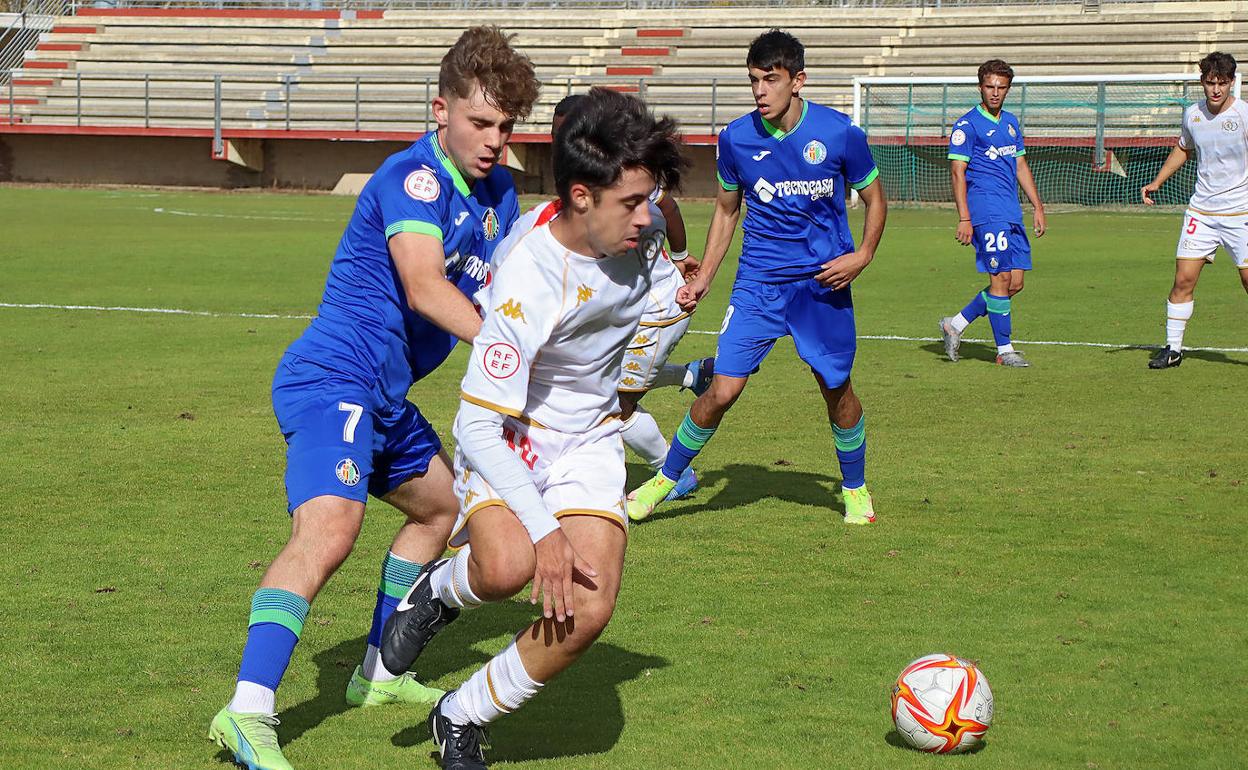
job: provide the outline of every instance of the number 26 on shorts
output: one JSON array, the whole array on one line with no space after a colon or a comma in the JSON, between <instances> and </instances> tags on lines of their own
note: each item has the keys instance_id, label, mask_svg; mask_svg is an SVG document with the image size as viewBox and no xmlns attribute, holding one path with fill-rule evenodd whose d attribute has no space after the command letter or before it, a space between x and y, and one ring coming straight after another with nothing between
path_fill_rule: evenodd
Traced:
<instances>
[{"instance_id":1,"label":"number 26 on shorts","mask_svg":"<svg viewBox=\"0 0 1248 770\"><path fill-rule=\"evenodd\" d=\"M1003 252L1008 250L1008 243L1006 231L1000 231L996 233L988 232L984 233L985 251L990 253L999 252Z\"/></svg>"}]
</instances>

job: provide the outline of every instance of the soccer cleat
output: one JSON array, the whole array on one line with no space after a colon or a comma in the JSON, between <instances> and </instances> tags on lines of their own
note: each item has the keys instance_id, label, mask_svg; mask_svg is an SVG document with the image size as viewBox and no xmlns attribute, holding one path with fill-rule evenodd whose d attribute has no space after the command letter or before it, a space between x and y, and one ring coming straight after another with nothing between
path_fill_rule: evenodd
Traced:
<instances>
[{"instance_id":1,"label":"soccer cleat","mask_svg":"<svg viewBox=\"0 0 1248 770\"><path fill-rule=\"evenodd\" d=\"M940 328L945 351L947 356L950 361L955 362L959 360L959 352L961 334L953 329L952 322L953 319L949 317L940 318Z\"/></svg>"},{"instance_id":2,"label":"soccer cleat","mask_svg":"<svg viewBox=\"0 0 1248 770\"><path fill-rule=\"evenodd\" d=\"M442 704L451 693L447 693L432 709L428 718L428 726L433 740L439 751L443 770L488 770L484 758L483 746L488 746L488 737L484 728L475 724L456 724L442 714L440 708Z\"/></svg>"},{"instance_id":3,"label":"soccer cleat","mask_svg":"<svg viewBox=\"0 0 1248 770\"><path fill-rule=\"evenodd\" d=\"M692 468L687 468L681 475L676 484L664 499L664 502L678 500L688 496L698 489L699 483L698 478Z\"/></svg>"},{"instance_id":4,"label":"soccer cleat","mask_svg":"<svg viewBox=\"0 0 1248 770\"><path fill-rule=\"evenodd\" d=\"M1173 351L1168 344L1156 353L1149 361L1148 366L1151 369L1162 369L1174 367L1178 367L1182 362L1182 351Z\"/></svg>"},{"instance_id":5,"label":"soccer cleat","mask_svg":"<svg viewBox=\"0 0 1248 770\"><path fill-rule=\"evenodd\" d=\"M417 581L402 598L384 626L380 648L383 665L390 671L408 671L414 662L434 635L459 616L460 610L448 606L432 593L431 578L432 573L450 563L448 559L439 559L425 565Z\"/></svg>"},{"instance_id":6,"label":"soccer cleat","mask_svg":"<svg viewBox=\"0 0 1248 770\"><path fill-rule=\"evenodd\" d=\"M222 748L230 752L235 763L250 770L294 770L285 758L280 749L275 729L279 722L275 715L233 712L226 707L221 709L212 720L208 738Z\"/></svg>"},{"instance_id":7,"label":"soccer cleat","mask_svg":"<svg viewBox=\"0 0 1248 770\"><path fill-rule=\"evenodd\" d=\"M668 479L660 472L628 496L626 511L630 519L634 521L641 521L650 516L659 503L665 500L669 494L676 487L677 482Z\"/></svg>"},{"instance_id":8,"label":"soccer cleat","mask_svg":"<svg viewBox=\"0 0 1248 770\"><path fill-rule=\"evenodd\" d=\"M1008 367L1021 368L1029 367L1030 365L1018 351L1011 351L1003 354L999 354L996 359L997 364Z\"/></svg>"},{"instance_id":9,"label":"soccer cleat","mask_svg":"<svg viewBox=\"0 0 1248 770\"><path fill-rule=\"evenodd\" d=\"M437 688L429 687L416 680L411 672L406 672L395 680L377 682L364 678L361 668L357 666L348 682L345 697L346 703L351 706L370 706L397 703L411 703L428 704L435 703L445 692Z\"/></svg>"},{"instance_id":10,"label":"soccer cleat","mask_svg":"<svg viewBox=\"0 0 1248 770\"><path fill-rule=\"evenodd\" d=\"M686 369L692 376L693 384L688 387L696 396L700 396L708 390L713 380L715 357L708 357L690 362L686 365Z\"/></svg>"},{"instance_id":11,"label":"soccer cleat","mask_svg":"<svg viewBox=\"0 0 1248 770\"><path fill-rule=\"evenodd\" d=\"M865 485L854 489L842 489L845 506L844 522L847 524L864 525L873 523L876 519L871 496Z\"/></svg>"}]
</instances>

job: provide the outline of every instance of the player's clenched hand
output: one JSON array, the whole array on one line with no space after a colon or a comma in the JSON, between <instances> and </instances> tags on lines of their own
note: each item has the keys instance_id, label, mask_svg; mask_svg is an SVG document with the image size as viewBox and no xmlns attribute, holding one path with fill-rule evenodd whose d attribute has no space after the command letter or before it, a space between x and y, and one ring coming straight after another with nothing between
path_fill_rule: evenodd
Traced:
<instances>
[{"instance_id":1,"label":"player's clenched hand","mask_svg":"<svg viewBox=\"0 0 1248 770\"><path fill-rule=\"evenodd\" d=\"M543 617L561 622L574 615L573 582L574 570L588 577L596 577L596 572L590 564L581 559L562 530L557 528L534 544L536 559L536 565L530 600L535 605L540 592L543 599Z\"/></svg>"},{"instance_id":2,"label":"player's clenched hand","mask_svg":"<svg viewBox=\"0 0 1248 770\"><path fill-rule=\"evenodd\" d=\"M964 246L971 245L973 237L973 228L970 221L962 220L958 223L955 235L956 240Z\"/></svg>"},{"instance_id":3,"label":"player's clenched hand","mask_svg":"<svg viewBox=\"0 0 1248 770\"><path fill-rule=\"evenodd\" d=\"M1143 202L1148 205L1154 205L1155 202L1152 197L1152 194L1158 192L1160 185L1155 182L1153 182L1141 188L1141 197Z\"/></svg>"},{"instance_id":4,"label":"player's clenched hand","mask_svg":"<svg viewBox=\"0 0 1248 770\"><path fill-rule=\"evenodd\" d=\"M1036 209L1033 213L1033 225L1034 231L1037 237L1042 237L1045 233L1047 229L1047 223L1045 213L1043 209Z\"/></svg>"},{"instance_id":5,"label":"player's clenched hand","mask_svg":"<svg viewBox=\"0 0 1248 770\"><path fill-rule=\"evenodd\" d=\"M847 287L865 268L871 262L871 257L856 251L841 256L823 264L823 270L814 277L821 285L838 290Z\"/></svg>"},{"instance_id":6,"label":"player's clenched hand","mask_svg":"<svg viewBox=\"0 0 1248 770\"><path fill-rule=\"evenodd\" d=\"M693 280L678 289L676 296L676 301L683 311L688 312L693 311L697 304L707 293L709 286L702 280L700 276L696 276Z\"/></svg>"}]
</instances>

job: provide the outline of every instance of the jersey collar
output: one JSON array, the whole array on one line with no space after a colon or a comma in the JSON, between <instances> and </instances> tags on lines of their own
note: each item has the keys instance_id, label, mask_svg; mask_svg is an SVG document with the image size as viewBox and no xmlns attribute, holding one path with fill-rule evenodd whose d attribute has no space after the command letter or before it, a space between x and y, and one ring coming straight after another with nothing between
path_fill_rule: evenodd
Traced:
<instances>
[{"instance_id":1,"label":"jersey collar","mask_svg":"<svg viewBox=\"0 0 1248 770\"><path fill-rule=\"evenodd\" d=\"M446 154L441 145L440 137L435 131L431 143L437 158L451 177L458 192L465 197L469 197L471 193L471 189L455 165Z\"/></svg>"},{"instance_id":2,"label":"jersey collar","mask_svg":"<svg viewBox=\"0 0 1248 770\"><path fill-rule=\"evenodd\" d=\"M989 112L985 109L982 103L979 103L976 108L982 116L988 119L994 123L1000 123L1000 117L995 117Z\"/></svg>"},{"instance_id":3,"label":"jersey collar","mask_svg":"<svg viewBox=\"0 0 1248 770\"><path fill-rule=\"evenodd\" d=\"M801 116L792 129L786 132L773 124L759 114L759 118L764 128L770 136L778 141L782 141L797 131L803 123L809 106L809 102L803 99Z\"/></svg>"}]
</instances>

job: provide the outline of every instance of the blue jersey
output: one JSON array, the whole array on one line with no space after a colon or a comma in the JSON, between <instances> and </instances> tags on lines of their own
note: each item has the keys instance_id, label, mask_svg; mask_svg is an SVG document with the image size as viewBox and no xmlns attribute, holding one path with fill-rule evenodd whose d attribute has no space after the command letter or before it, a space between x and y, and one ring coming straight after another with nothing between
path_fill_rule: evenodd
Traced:
<instances>
[{"instance_id":1,"label":"blue jersey","mask_svg":"<svg viewBox=\"0 0 1248 770\"><path fill-rule=\"evenodd\" d=\"M966 161L967 201L972 224L1005 223L1023 224L1023 219L1018 195L1017 158L1025 155L1022 131L1017 119L1012 113L1002 110L998 118L994 118L980 104L956 121L950 136L948 159Z\"/></svg>"},{"instance_id":2,"label":"blue jersey","mask_svg":"<svg viewBox=\"0 0 1248 770\"><path fill-rule=\"evenodd\" d=\"M744 236L738 276L742 279L772 283L806 279L816 274L827 261L855 250L845 207L846 184L858 190L867 187L879 175L863 132L842 112L804 100L800 120L787 134L769 123L756 111L731 122L718 136L717 169L720 184L726 190L742 190L747 209L743 226Z\"/></svg>"},{"instance_id":3,"label":"blue jersey","mask_svg":"<svg viewBox=\"0 0 1248 770\"><path fill-rule=\"evenodd\" d=\"M446 279L470 297L488 282L490 257L520 212L510 173L499 166L470 188L442 149L435 133L430 133L408 148L389 157L366 184L332 261L318 315L287 351L368 387L392 404L402 403L413 382L429 374L448 357L457 339L410 309L388 249L388 239L401 231L436 236L444 245Z\"/></svg>"}]
</instances>

